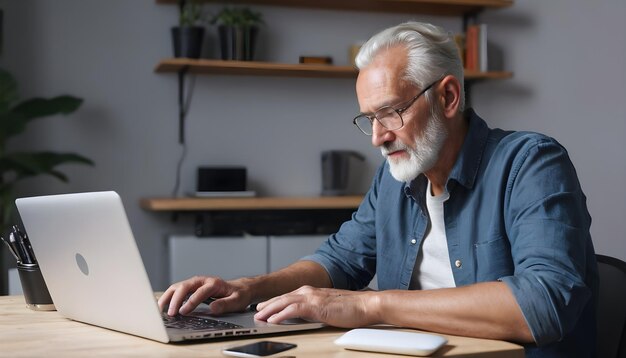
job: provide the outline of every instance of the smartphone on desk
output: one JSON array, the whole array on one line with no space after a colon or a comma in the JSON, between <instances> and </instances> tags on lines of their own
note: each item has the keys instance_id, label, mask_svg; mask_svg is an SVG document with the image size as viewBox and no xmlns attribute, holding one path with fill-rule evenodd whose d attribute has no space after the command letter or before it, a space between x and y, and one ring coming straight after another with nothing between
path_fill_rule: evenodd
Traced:
<instances>
[{"instance_id":1,"label":"smartphone on desk","mask_svg":"<svg viewBox=\"0 0 626 358\"><path fill-rule=\"evenodd\" d=\"M238 346L223 349L222 352L224 355L240 357L261 357L268 356L288 350L298 346L295 344L280 342L264 341L260 341L254 343Z\"/></svg>"}]
</instances>

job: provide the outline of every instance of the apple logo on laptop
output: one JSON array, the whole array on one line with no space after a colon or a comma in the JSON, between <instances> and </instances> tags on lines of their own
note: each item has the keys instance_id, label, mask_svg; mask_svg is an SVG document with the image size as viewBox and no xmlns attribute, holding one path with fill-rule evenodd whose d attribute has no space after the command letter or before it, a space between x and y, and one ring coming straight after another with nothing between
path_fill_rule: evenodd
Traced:
<instances>
[{"instance_id":1,"label":"apple logo on laptop","mask_svg":"<svg viewBox=\"0 0 626 358\"><path fill-rule=\"evenodd\" d=\"M84 275L88 276L89 274L89 268L87 262L83 256L79 253L76 253L75 258L78 266L80 270Z\"/></svg>"}]
</instances>

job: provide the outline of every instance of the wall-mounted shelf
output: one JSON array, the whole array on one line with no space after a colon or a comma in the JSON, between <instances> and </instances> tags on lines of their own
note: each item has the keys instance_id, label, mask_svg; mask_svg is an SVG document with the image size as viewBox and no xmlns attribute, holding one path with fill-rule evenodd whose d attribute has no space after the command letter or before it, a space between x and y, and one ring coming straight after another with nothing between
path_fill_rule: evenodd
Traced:
<instances>
[{"instance_id":1,"label":"wall-mounted shelf","mask_svg":"<svg viewBox=\"0 0 626 358\"><path fill-rule=\"evenodd\" d=\"M254 62L182 59L164 59L155 67L155 72L178 73L179 133L179 143L185 143L184 125L186 113L184 105L185 91L184 81L187 73L209 74L299 77L322 78L356 78L357 70L349 66L310 65L261 62ZM486 9L499 9L513 6L514 0L335 0L231 0L231 4L261 5L338 10L351 10L381 12L391 12L411 14L431 14L439 16L463 16L463 25L465 29L470 21L474 22L478 13ZM466 103L471 103L469 85L477 80L484 80L507 79L513 77L511 72L473 72L465 72L466 85ZM181 0L155 0L160 4L181 4ZM224 0L198 0L207 3L222 3Z\"/></svg>"},{"instance_id":2,"label":"wall-mounted shelf","mask_svg":"<svg viewBox=\"0 0 626 358\"><path fill-rule=\"evenodd\" d=\"M240 235L244 233L249 233L255 235L278 235L329 234L336 231L342 223L350 219L352 214L363 200L363 196L342 196L338 197L273 197L251 198L145 198L140 201L141 208L151 211L193 214L196 218L195 225L196 236L229 235Z\"/></svg>"},{"instance_id":3,"label":"wall-mounted shelf","mask_svg":"<svg viewBox=\"0 0 626 358\"><path fill-rule=\"evenodd\" d=\"M276 6L314 8L337 10L349 10L383 12L412 13L418 13L445 16L459 15L475 13L489 8L496 9L509 7L513 5L513 0L230 0L229 3L236 4L259 5L272 5ZM176 4L179 0L157 0L157 3L168 4ZM205 2L223 3L223 0L202 0Z\"/></svg>"},{"instance_id":4,"label":"wall-mounted shelf","mask_svg":"<svg viewBox=\"0 0 626 358\"><path fill-rule=\"evenodd\" d=\"M354 67L348 66L343 66L308 64L290 64L252 61L231 61L200 59L173 58L160 61L155 68L155 72L164 73L177 73L184 70L190 73L222 75L247 75L270 76L299 77L332 78L356 78L358 73ZM473 72L465 72L465 80L498 79L507 79L513 77L512 72L499 71L497 72Z\"/></svg>"},{"instance_id":5,"label":"wall-mounted shelf","mask_svg":"<svg viewBox=\"0 0 626 358\"><path fill-rule=\"evenodd\" d=\"M246 230L245 226L256 228L271 225L270 231L282 229L275 229L276 224L284 221L282 215L286 214L294 220L288 226L305 227L313 227L318 233L341 222L329 223L322 220L335 215L329 215L323 210L330 210L343 213L336 218L340 220L344 214L348 220L351 212L363 201L361 196L346 197L280 198L148 198L141 200L141 207L149 211L194 213L197 217L196 234L200 236L221 231L218 227L220 222L228 222L233 225L226 225L226 230ZM340 66L309 64L294 64L251 61L228 61L205 59L174 58L161 60L153 71L160 73L174 73L178 74L179 132L179 142L184 144L184 124L186 112L184 105L185 92L184 79L188 73L215 75L270 76L317 78L342 78L355 79L359 72L351 66ZM385 12L392 12L408 14L428 14L440 16L462 16L464 29L471 22L475 22L478 14L483 10L508 8L514 4L514 0L230 0L228 4L263 5L338 10ZM479 72L467 70L464 74L467 85L479 80L499 80L513 77L512 72L500 71ZM180 0L155 0L160 4L181 4ZM223 3L223 0L197 0L209 3ZM468 89L466 89L466 103L470 103Z\"/></svg>"},{"instance_id":6,"label":"wall-mounted shelf","mask_svg":"<svg viewBox=\"0 0 626 358\"><path fill-rule=\"evenodd\" d=\"M231 61L200 59L174 58L160 61L155 68L155 72L171 72L175 73L185 69L190 73L226 75L248 75L271 76L304 77L347 78L356 78L357 72L353 67L347 66L341 66L310 64L290 64L250 61Z\"/></svg>"},{"instance_id":7,"label":"wall-mounted shelf","mask_svg":"<svg viewBox=\"0 0 626 358\"><path fill-rule=\"evenodd\" d=\"M140 201L140 204L143 209L153 211L234 211L257 210L301 210L324 209L356 209L364 198L361 196L341 196L339 197L271 197L249 198L145 198Z\"/></svg>"}]
</instances>

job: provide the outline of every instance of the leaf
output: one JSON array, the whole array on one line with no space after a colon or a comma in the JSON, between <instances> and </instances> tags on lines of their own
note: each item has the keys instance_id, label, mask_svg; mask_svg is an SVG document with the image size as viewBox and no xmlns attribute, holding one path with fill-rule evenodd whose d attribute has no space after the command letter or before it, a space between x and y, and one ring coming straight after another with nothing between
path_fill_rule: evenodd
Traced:
<instances>
[{"instance_id":1,"label":"leaf","mask_svg":"<svg viewBox=\"0 0 626 358\"><path fill-rule=\"evenodd\" d=\"M14 198L12 192L12 185L5 184L0 186L0 234L4 233L5 231L10 225L13 213L13 204Z\"/></svg>"},{"instance_id":2,"label":"leaf","mask_svg":"<svg viewBox=\"0 0 626 358\"><path fill-rule=\"evenodd\" d=\"M4 113L7 112L13 102L17 100L18 96L17 87L17 83L14 78L10 73L5 70L0 68L0 113Z\"/></svg>"},{"instance_id":3,"label":"leaf","mask_svg":"<svg viewBox=\"0 0 626 358\"><path fill-rule=\"evenodd\" d=\"M65 96L59 96L51 99L35 98L22 102L14 107L14 108L10 111L23 114L26 120L58 114L66 114L74 112L75 110L79 108L83 101L82 99L67 95Z\"/></svg>"},{"instance_id":4,"label":"leaf","mask_svg":"<svg viewBox=\"0 0 626 358\"><path fill-rule=\"evenodd\" d=\"M183 27L186 26L199 26L205 21L201 6L197 3L192 1L193 2L186 2L183 6L180 12L179 19L179 26Z\"/></svg>"},{"instance_id":5,"label":"leaf","mask_svg":"<svg viewBox=\"0 0 626 358\"><path fill-rule=\"evenodd\" d=\"M26 121L24 115L20 113L8 112L9 113L0 114L0 148L4 148L4 145L7 139L24 131L26 127Z\"/></svg>"},{"instance_id":6,"label":"leaf","mask_svg":"<svg viewBox=\"0 0 626 358\"><path fill-rule=\"evenodd\" d=\"M30 153L23 152L19 153L12 153L0 158L0 177L5 173L14 172L16 177L16 181L22 178L32 176L43 174L48 174L53 176L62 181L67 182L67 177L62 173L55 169L58 165L70 163L93 165L93 161L78 154L70 153L40 152Z\"/></svg>"},{"instance_id":7,"label":"leaf","mask_svg":"<svg viewBox=\"0 0 626 358\"><path fill-rule=\"evenodd\" d=\"M260 25L264 23L261 12L252 11L252 10L248 8L236 8L224 7L211 19L210 23L213 24L219 23L220 25L231 26L249 26Z\"/></svg>"}]
</instances>

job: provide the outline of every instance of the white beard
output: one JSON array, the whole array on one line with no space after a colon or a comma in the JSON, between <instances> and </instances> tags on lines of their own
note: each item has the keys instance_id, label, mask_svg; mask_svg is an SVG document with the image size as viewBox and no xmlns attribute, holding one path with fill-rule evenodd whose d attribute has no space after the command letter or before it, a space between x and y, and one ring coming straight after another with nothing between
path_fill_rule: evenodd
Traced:
<instances>
[{"instance_id":1,"label":"white beard","mask_svg":"<svg viewBox=\"0 0 626 358\"><path fill-rule=\"evenodd\" d=\"M384 144L381 148L381 153L387 160L390 166L390 173L396 180L407 183L411 181L421 174L433 167L439 158L439 154L447 137L447 132L440 115L435 110L428 122L422 136L416 136L414 142L414 149L397 140L393 142ZM388 158L388 154L400 150L405 150L409 155L409 159L406 160L402 159L396 160Z\"/></svg>"}]
</instances>

